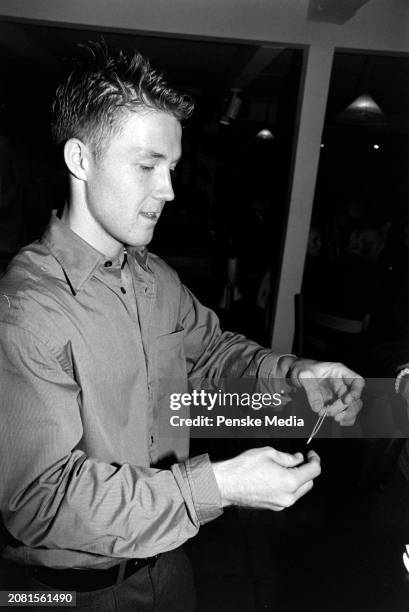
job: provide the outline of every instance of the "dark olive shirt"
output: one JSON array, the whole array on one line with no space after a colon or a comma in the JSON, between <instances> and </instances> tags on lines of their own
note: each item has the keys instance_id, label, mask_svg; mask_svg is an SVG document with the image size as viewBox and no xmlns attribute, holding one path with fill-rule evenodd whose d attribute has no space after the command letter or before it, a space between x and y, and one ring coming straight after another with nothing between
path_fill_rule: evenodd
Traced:
<instances>
[{"instance_id":1,"label":"dark olive shirt","mask_svg":"<svg viewBox=\"0 0 409 612\"><path fill-rule=\"evenodd\" d=\"M168 265L144 249L129 248L125 268L121 271L121 259L108 260L54 216L42 239L26 247L14 258L0 284L0 508L5 537L1 555L19 562L60 567L108 567L126 558L151 556L176 547L197 533L200 526L222 513L219 490L207 455L188 459L188 439L184 436L164 437L159 434L158 400L166 394L166 380L187 381L189 377L249 376L280 376L279 356L236 334L221 331L216 315L198 302ZM162 458L175 456L170 470L154 467Z\"/></svg>"}]
</instances>

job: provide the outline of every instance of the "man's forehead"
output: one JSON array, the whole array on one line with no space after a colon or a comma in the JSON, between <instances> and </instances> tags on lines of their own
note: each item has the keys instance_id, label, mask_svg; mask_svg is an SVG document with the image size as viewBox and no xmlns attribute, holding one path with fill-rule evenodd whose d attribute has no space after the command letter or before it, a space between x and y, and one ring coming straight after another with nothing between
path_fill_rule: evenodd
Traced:
<instances>
[{"instance_id":1,"label":"man's forehead","mask_svg":"<svg viewBox=\"0 0 409 612\"><path fill-rule=\"evenodd\" d=\"M177 161L181 154L181 144L182 128L180 123L176 117L168 113L160 111L152 111L148 112L129 112L126 117L122 122L121 128L118 138L132 154L147 157L151 159L171 159Z\"/></svg>"}]
</instances>

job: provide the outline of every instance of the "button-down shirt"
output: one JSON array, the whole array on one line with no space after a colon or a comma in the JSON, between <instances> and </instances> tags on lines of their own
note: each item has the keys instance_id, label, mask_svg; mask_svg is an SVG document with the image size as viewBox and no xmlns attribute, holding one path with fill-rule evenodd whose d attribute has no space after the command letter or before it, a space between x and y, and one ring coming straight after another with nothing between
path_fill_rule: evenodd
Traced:
<instances>
[{"instance_id":1,"label":"button-down shirt","mask_svg":"<svg viewBox=\"0 0 409 612\"><path fill-rule=\"evenodd\" d=\"M20 251L0 283L0 354L1 376L0 417L0 505L3 535L3 556L22 563L64 567L108 567L128 558L147 557L175 548L197 533L200 526L222 513L219 489L207 454L188 459L188 440L182 437L168 438L159 436L158 400L165 392L160 381L225 376L279 376L279 356L236 334L221 331L216 315L199 303L165 262L143 249L129 248L126 263L120 258L108 260L54 216L43 238ZM175 457L170 469L155 467L161 458Z\"/></svg>"}]
</instances>

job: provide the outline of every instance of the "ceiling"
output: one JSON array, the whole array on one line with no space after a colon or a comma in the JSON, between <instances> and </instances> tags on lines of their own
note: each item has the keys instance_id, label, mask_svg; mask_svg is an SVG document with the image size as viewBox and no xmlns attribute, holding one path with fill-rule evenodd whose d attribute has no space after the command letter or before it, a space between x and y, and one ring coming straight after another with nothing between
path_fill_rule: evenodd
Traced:
<instances>
[{"instance_id":1,"label":"ceiling","mask_svg":"<svg viewBox=\"0 0 409 612\"><path fill-rule=\"evenodd\" d=\"M230 43L155 36L148 36L35 25L0 21L0 66L3 96L12 101L14 96L13 90L22 88L21 76L23 71L27 80L46 80L50 89L55 86L71 57L77 53L76 45L103 37L110 48L128 51L138 50L149 57L152 65L162 70L171 83L189 91L198 99L203 99L214 109L220 106L231 88L239 88L254 99L272 101L280 95L282 84L287 75L294 51L273 45L260 46L248 44Z\"/></svg>"},{"instance_id":2,"label":"ceiling","mask_svg":"<svg viewBox=\"0 0 409 612\"><path fill-rule=\"evenodd\" d=\"M308 19L312 21L320 21L330 23L342 24L352 18L359 9L370 0L309 0Z\"/></svg>"},{"instance_id":3,"label":"ceiling","mask_svg":"<svg viewBox=\"0 0 409 612\"><path fill-rule=\"evenodd\" d=\"M302 60L302 51L278 45L257 45L194 39L142 35L127 33L94 31L67 27L54 27L18 22L0 21L0 73L1 83L0 104L6 116L17 108L22 120L37 121L36 116L43 116L46 103L72 55L76 53L76 45L103 36L110 47L130 51L136 48L150 58L152 64L164 71L170 82L191 91L198 101L199 111L197 115L204 123L221 115L231 88L240 88L248 104L243 105L237 120L260 121L260 117L269 115L264 110L273 107L288 88L288 80L299 75L299 66ZM388 130L409 132L409 57L345 52L336 52L327 107L327 124L332 125L340 111L361 93L370 93L384 111L390 121ZM336 13L345 0L321 0L322 9L331 19L331 10ZM350 11L358 9L364 3L359 0L349 0ZM311 1L310 10L318 10L318 4Z\"/></svg>"}]
</instances>

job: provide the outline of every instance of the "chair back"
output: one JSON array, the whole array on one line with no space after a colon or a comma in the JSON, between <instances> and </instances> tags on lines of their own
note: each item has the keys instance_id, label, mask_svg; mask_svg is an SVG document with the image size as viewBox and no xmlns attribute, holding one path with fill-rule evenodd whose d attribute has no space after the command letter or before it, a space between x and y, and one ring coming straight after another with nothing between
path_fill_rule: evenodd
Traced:
<instances>
[{"instance_id":1,"label":"chair back","mask_svg":"<svg viewBox=\"0 0 409 612\"><path fill-rule=\"evenodd\" d=\"M298 355L323 360L345 361L349 365L358 361L362 356L365 346L365 336L368 330L370 322L370 314L366 314L360 319L350 319L321 311L314 307L310 307L306 304L302 294L296 294L295 299L295 314L296 318L294 352Z\"/></svg>"}]
</instances>

